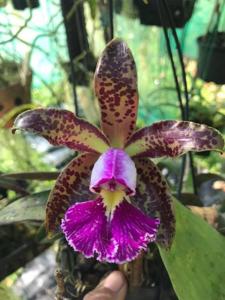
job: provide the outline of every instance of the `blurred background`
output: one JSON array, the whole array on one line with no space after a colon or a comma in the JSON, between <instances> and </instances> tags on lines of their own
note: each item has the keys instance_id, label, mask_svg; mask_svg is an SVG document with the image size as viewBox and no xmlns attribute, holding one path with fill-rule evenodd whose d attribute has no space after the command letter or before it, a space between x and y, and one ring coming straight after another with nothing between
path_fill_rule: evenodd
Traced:
<instances>
[{"instance_id":1,"label":"blurred background","mask_svg":"<svg viewBox=\"0 0 225 300\"><path fill-rule=\"evenodd\" d=\"M77 154L65 147L52 147L42 138L28 134L12 134L10 129L16 116L27 109L42 107L59 107L71 110L94 124L99 125L99 113L93 87L93 76L98 58L108 41L113 37L119 37L125 40L132 51L137 65L139 94L140 100L137 126L141 127L163 119L187 119L212 126L225 133L225 0L130 0L124 1L118 0L0 0L0 183L0 299L53 299L58 284L58 300L61 294L62 279L68 275L68 299L78 299L83 292L97 283L98 279L112 267L85 260L71 253L58 236L48 241L43 225L45 205L49 191L60 170ZM225 156L217 153L204 152L194 156L190 155L173 161L162 160L158 162L163 174L167 178L173 192L179 200L205 219L222 233L225 233ZM149 275L147 286L157 287L157 269ZM172 291L167 294L168 299L176 299L165 273L165 289ZM155 261L152 257L149 263L155 265ZM58 273L53 276L58 265ZM76 270L71 276L71 269Z\"/></svg>"}]
</instances>

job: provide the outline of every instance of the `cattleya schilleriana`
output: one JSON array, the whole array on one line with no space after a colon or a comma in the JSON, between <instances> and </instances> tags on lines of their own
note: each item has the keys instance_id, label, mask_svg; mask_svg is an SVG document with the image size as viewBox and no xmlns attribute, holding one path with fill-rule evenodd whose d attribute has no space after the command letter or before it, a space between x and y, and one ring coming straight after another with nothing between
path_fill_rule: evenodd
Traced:
<instances>
[{"instance_id":1,"label":"cattleya schilleriana","mask_svg":"<svg viewBox=\"0 0 225 300\"><path fill-rule=\"evenodd\" d=\"M53 232L61 229L71 247L89 257L95 256L97 260L118 263L122 263L136 258L141 251L146 249L149 243L156 240L167 247L171 245L175 230L175 219L173 211L172 199L165 180L162 176L159 169L149 158L176 157L189 151L222 150L224 145L223 139L218 131L207 126L185 121L162 121L136 131L135 128L138 104L137 81L135 63L130 50L124 42L118 39L113 39L106 47L98 63L94 77L95 91L99 101L101 116L101 129L76 116L70 111L52 108L46 109L36 109L24 112L16 119L14 130L19 129L30 131L39 134L47 139L52 145L63 145L83 153L72 160L61 172L49 196L46 212L46 224L48 232Z\"/></svg>"}]
</instances>

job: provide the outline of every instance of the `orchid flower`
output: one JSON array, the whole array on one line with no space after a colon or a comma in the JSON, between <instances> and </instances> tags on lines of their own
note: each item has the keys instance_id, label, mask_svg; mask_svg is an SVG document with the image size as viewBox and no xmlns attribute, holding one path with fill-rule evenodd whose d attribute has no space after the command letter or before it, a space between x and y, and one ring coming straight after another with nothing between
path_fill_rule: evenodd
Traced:
<instances>
[{"instance_id":1,"label":"orchid flower","mask_svg":"<svg viewBox=\"0 0 225 300\"><path fill-rule=\"evenodd\" d=\"M53 232L61 228L70 246L76 251L80 251L86 257L94 256L100 261L106 261L116 263L122 263L132 260L138 256L142 250L146 250L149 243L156 240L166 247L170 247L175 231L175 217L173 211L172 197L170 193L166 182L159 169L150 158L169 157L177 157L189 151L222 150L224 145L222 137L218 131L205 125L184 121L162 121L136 131L135 127L138 107L137 78L134 59L127 45L121 39L114 39L106 47L98 63L94 77L95 91L98 98L101 114L101 130L84 120L77 117L70 111L52 108L46 109L36 109L24 112L15 120L14 132L18 129L29 131L41 135L54 145L64 145L70 148L84 153L73 159L61 172L49 196L46 212L46 227L49 232Z\"/></svg>"}]
</instances>

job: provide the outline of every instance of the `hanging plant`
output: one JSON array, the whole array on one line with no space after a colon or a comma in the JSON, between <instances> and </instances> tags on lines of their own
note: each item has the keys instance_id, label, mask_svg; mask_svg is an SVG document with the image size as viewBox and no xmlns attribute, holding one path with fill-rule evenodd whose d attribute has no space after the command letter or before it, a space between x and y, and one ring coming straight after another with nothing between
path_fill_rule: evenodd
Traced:
<instances>
[{"instance_id":1,"label":"hanging plant","mask_svg":"<svg viewBox=\"0 0 225 300\"><path fill-rule=\"evenodd\" d=\"M214 7L208 28L207 32L204 36L200 36L197 40L199 49L198 65L197 72L198 76L205 81L208 82L212 81L218 84L225 84L225 31L220 26L220 22L225 3L220 4L218 0Z\"/></svg>"},{"instance_id":2,"label":"hanging plant","mask_svg":"<svg viewBox=\"0 0 225 300\"><path fill-rule=\"evenodd\" d=\"M160 12L161 8L159 6L163 4L170 13L170 16L173 20L174 26L180 28L178 27L183 27L192 15L195 3L195 0L170 0L164 1L154 0L148 1L138 0L134 0L134 3L138 10L141 24L147 25L151 25L171 27L169 19L167 16L167 13ZM163 17L160 15L163 14Z\"/></svg>"},{"instance_id":3,"label":"hanging plant","mask_svg":"<svg viewBox=\"0 0 225 300\"><path fill-rule=\"evenodd\" d=\"M212 81L218 84L225 84L225 32L216 32L214 33L209 33L204 36L198 38L199 55L198 62L198 76L205 81L208 82Z\"/></svg>"},{"instance_id":4,"label":"hanging plant","mask_svg":"<svg viewBox=\"0 0 225 300\"><path fill-rule=\"evenodd\" d=\"M31 8L35 8L39 7L39 1L37 0L28 0L30 1L24 0L12 0L12 2L14 9L19 10L23 10L30 7Z\"/></svg>"}]
</instances>

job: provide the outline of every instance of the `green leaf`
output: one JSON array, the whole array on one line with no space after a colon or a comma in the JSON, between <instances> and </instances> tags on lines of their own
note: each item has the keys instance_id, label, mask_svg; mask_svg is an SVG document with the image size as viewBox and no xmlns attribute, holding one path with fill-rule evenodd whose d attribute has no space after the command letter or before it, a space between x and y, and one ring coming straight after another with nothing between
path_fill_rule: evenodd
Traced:
<instances>
[{"instance_id":1,"label":"green leaf","mask_svg":"<svg viewBox=\"0 0 225 300\"><path fill-rule=\"evenodd\" d=\"M174 241L170 250L167 251L159 247L160 253L178 297L181 300L210 300L215 299L220 300L225 299L225 287L224 283L225 273L225 238L203 220L199 217L195 215L176 200L176 233Z\"/></svg>"},{"instance_id":2,"label":"green leaf","mask_svg":"<svg viewBox=\"0 0 225 300\"><path fill-rule=\"evenodd\" d=\"M14 292L10 289L12 288L7 287L6 284L2 283L0 283L0 299L13 300L18 300L22 299L18 296L14 294Z\"/></svg>"},{"instance_id":3,"label":"green leaf","mask_svg":"<svg viewBox=\"0 0 225 300\"><path fill-rule=\"evenodd\" d=\"M35 194L24 197L19 199L0 210L0 225L3 225L17 222L30 221L28 220L43 221L45 218L45 208L48 197L49 191L45 191L43 192L35 193Z\"/></svg>"},{"instance_id":4,"label":"green leaf","mask_svg":"<svg viewBox=\"0 0 225 300\"><path fill-rule=\"evenodd\" d=\"M220 180L224 181L225 179L223 176L217 174L211 173L201 173L203 174L198 174L196 177L196 182L197 186L199 186L203 183L211 180Z\"/></svg>"},{"instance_id":5,"label":"green leaf","mask_svg":"<svg viewBox=\"0 0 225 300\"><path fill-rule=\"evenodd\" d=\"M95 20L96 16L96 11L97 5L96 4L96 0L88 0L88 2L90 9L92 19Z\"/></svg>"},{"instance_id":6,"label":"green leaf","mask_svg":"<svg viewBox=\"0 0 225 300\"><path fill-rule=\"evenodd\" d=\"M17 184L19 183L14 180L9 179L11 178L1 178L1 175L0 178L0 188L6 189L8 190L12 190L16 192L20 193L24 195L27 195L28 193L25 189L21 187L21 185Z\"/></svg>"},{"instance_id":7,"label":"green leaf","mask_svg":"<svg viewBox=\"0 0 225 300\"><path fill-rule=\"evenodd\" d=\"M55 180L59 176L60 172L56 172L58 171L54 172L31 172L13 173L9 173L1 174L0 177L0 185L1 183L1 179L8 178L18 179L22 180Z\"/></svg>"}]
</instances>

